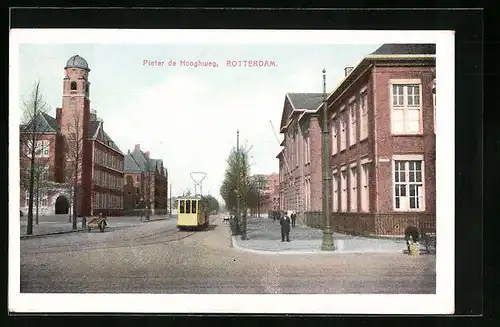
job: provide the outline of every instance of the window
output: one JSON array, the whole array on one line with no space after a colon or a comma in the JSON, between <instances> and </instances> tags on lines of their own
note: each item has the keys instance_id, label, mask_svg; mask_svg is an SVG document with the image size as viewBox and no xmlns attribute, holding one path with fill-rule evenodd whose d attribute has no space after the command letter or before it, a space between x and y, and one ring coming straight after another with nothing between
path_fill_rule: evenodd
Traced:
<instances>
[{"instance_id":1,"label":"window","mask_svg":"<svg viewBox=\"0 0 500 327\"><path fill-rule=\"evenodd\" d=\"M72 81L70 85L71 90L77 90L77 83L74 81Z\"/></svg>"},{"instance_id":2,"label":"window","mask_svg":"<svg viewBox=\"0 0 500 327\"><path fill-rule=\"evenodd\" d=\"M341 115L339 120L340 122L340 151L344 150L346 147L346 125L345 116L343 115Z\"/></svg>"},{"instance_id":3,"label":"window","mask_svg":"<svg viewBox=\"0 0 500 327\"><path fill-rule=\"evenodd\" d=\"M338 210L338 189L339 177L337 173L333 173L332 176L333 191L332 194L332 211L337 212Z\"/></svg>"},{"instance_id":4,"label":"window","mask_svg":"<svg viewBox=\"0 0 500 327\"><path fill-rule=\"evenodd\" d=\"M422 168L423 164L422 160L394 160L394 209L400 211L410 211L414 210L419 211L424 210L423 191L423 170Z\"/></svg>"},{"instance_id":5,"label":"window","mask_svg":"<svg viewBox=\"0 0 500 327\"><path fill-rule=\"evenodd\" d=\"M308 164L310 161L310 147L309 140L310 140L308 136L304 139L304 152L305 164Z\"/></svg>"},{"instance_id":6,"label":"window","mask_svg":"<svg viewBox=\"0 0 500 327\"><path fill-rule=\"evenodd\" d=\"M345 212L346 210L347 212L347 171L345 170L341 172L341 211Z\"/></svg>"},{"instance_id":7,"label":"window","mask_svg":"<svg viewBox=\"0 0 500 327\"><path fill-rule=\"evenodd\" d=\"M334 119L332 122L332 128L331 126L332 134L332 155L336 154L337 152L338 141L337 134L337 121Z\"/></svg>"},{"instance_id":8,"label":"window","mask_svg":"<svg viewBox=\"0 0 500 327\"><path fill-rule=\"evenodd\" d=\"M197 211L197 202L196 200L192 200L191 202L192 204L192 208L191 213L196 213Z\"/></svg>"},{"instance_id":9,"label":"window","mask_svg":"<svg viewBox=\"0 0 500 327\"><path fill-rule=\"evenodd\" d=\"M420 88L420 84L397 84L392 86L392 134L417 133L421 132L421 121L420 117L421 113Z\"/></svg>"},{"instance_id":10,"label":"window","mask_svg":"<svg viewBox=\"0 0 500 327\"><path fill-rule=\"evenodd\" d=\"M139 188L140 187L136 187L136 194L139 194L140 193Z\"/></svg>"},{"instance_id":11,"label":"window","mask_svg":"<svg viewBox=\"0 0 500 327\"><path fill-rule=\"evenodd\" d=\"M139 175L136 176L136 181L139 182Z\"/></svg>"},{"instance_id":12,"label":"window","mask_svg":"<svg viewBox=\"0 0 500 327\"><path fill-rule=\"evenodd\" d=\"M350 170L350 211L353 212L357 212L357 167L351 167Z\"/></svg>"},{"instance_id":13,"label":"window","mask_svg":"<svg viewBox=\"0 0 500 327\"><path fill-rule=\"evenodd\" d=\"M50 151L50 144L49 140L40 140L35 142L35 157L41 157L45 158L49 157ZM28 157L31 157L32 144L29 144L26 148Z\"/></svg>"},{"instance_id":14,"label":"window","mask_svg":"<svg viewBox=\"0 0 500 327\"><path fill-rule=\"evenodd\" d=\"M299 133L295 134L295 153L296 151L295 155L296 167L300 166L299 165L299 139L298 134Z\"/></svg>"},{"instance_id":15,"label":"window","mask_svg":"<svg viewBox=\"0 0 500 327\"><path fill-rule=\"evenodd\" d=\"M360 136L360 140L362 140L368 137L368 113L367 96L367 92L363 91L360 96L360 105L361 117Z\"/></svg>"},{"instance_id":16,"label":"window","mask_svg":"<svg viewBox=\"0 0 500 327\"><path fill-rule=\"evenodd\" d=\"M353 145L356 143L357 135L356 131L357 125L357 119L356 115L357 115L355 102L351 102L349 107L349 120L350 124L349 129L349 145Z\"/></svg>"},{"instance_id":17,"label":"window","mask_svg":"<svg viewBox=\"0 0 500 327\"><path fill-rule=\"evenodd\" d=\"M305 180L305 207L306 211L310 211L311 207L310 196L310 180L311 179L307 178Z\"/></svg>"},{"instance_id":18,"label":"window","mask_svg":"<svg viewBox=\"0 0 500 327\"><path fill-rule=\"evenodd\" d=\"M190 200L186 200L185 202L186 204L185 213L187 214L191 213L191 202Z\"/></svg>"},{"instance_id":19,"label":"window","mask_svg":"<svg viewBox=\"0 0 500 327\"><path fill-rule=\"evenodd\" d=\"M369 163L365 163L361 165L361 210L364 212L369 212L370 199L369 194L369 177L370 179L369 170Z\"/></svg>"}]
</instances>

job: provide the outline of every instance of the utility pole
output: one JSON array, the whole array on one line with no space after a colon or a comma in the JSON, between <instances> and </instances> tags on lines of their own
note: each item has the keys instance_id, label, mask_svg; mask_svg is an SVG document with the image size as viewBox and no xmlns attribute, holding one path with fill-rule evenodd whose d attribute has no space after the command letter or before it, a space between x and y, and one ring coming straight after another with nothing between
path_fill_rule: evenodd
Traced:
<instances>
[{"instance_id":1,"label":"utility pole","mask_svg":"<svg viewBox=\"0 0 500 327\"><path fill-rule=\"evenodd\" d=\"M172 216L172 185L170 182L169 189L170 187L169 196L170 196L169 201L169 208L170 216Z\"/></svg>"},{"instance_id":2,"label":"utility pole","mask_svg":"<svg viewBox=\"0 0 500 327\"><path fill-rule=\"evenodd\" d=\"M324 224L322 244L321 250L326 251L334 251L333 235L330 222L330 201L329 203L330 195L330 181L332 180L331 171L329 166L330 152L329 140L330 136L328 125L328 108L326 92L326 70L323 68L323 109L322 130L323 152L322 150L323 182L323 207L322 205Z\"/></svg>"}]
</instances>

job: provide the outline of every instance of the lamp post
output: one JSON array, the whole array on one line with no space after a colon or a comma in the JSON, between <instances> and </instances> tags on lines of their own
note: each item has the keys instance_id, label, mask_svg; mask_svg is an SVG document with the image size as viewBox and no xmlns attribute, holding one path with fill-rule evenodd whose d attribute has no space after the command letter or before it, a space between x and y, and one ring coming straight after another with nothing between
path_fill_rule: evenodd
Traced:
<instances>
[{"instance_id":1,"label":"lamp post","mask_svg":"<svg viewBox=\"0 0 500 327\"><path fill-rule=\"evenodd\" d=\"M322 158L323 176L323 206L322 204L324 224L323 235L321 250L326 251L334 251L333 234L331 227L329 216L330 216L330 182L332 179L331 172L329 168L330 151L329 142L330 135L328 125L328 119L327 108L328 110L326 91L326 70L323 68L323 108L322 131L323 154Z\"/></svg>"}]
</instances>

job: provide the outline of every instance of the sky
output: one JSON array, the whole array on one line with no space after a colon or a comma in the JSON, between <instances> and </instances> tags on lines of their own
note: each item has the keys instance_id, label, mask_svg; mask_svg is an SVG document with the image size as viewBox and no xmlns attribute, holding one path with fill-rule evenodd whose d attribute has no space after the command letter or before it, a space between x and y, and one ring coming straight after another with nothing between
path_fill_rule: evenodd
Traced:
<instances>
[{"instance_id":1,"label":"sky","mask_svg":"<svg viewBox=\"0 0 500 327\"><path fill-rule=\"evenodd\" d=\"M286 93L322 92L322 70L327 69L327 92L331 92L344 77L344 68L357 65L362 58L383 44L247 44L109 44L103 43L53 44L21 44L19 48L19 87L20 99L29 95L36 80L41 82L42 91L51 109L49 113L55 117L55 109L62 105L62 82L65 64L70 57L77 54L86 59L91 70L89 74L91 107L104 122L104 129L124 153L139 143L143 151L150 151L152 158L162 159L168 171L173 195L178 195L188 189L195 191L190 172L205 172L206 176L202 184L203 192L220 198L220 188L226 167L226 159L236 142L236 133L240 130L240 144L250 146L251 168L253 173L268 174L278 171L277 153L281 150L276 135L278 131ZM266 60L276 62L276 67L226 67L227 60ZM217 62L218 67L182 67L180 60ZM144 63L148 61L164 61L164 66L150 66ZM176 67L168 66L169 60L176 61Z\"/></svg>"}]
</instances>

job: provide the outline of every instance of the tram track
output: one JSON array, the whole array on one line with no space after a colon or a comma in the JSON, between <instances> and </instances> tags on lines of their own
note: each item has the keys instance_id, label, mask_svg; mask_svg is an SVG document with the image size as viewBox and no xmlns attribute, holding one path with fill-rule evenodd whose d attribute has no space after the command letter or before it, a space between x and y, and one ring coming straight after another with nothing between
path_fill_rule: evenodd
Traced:
<instances>
[{"instance_id":1,"label":"tram track","mask_svg":"<svg viewBox=\"0 0 500 327\"><path fill-rule=\"evenodd\" d=\"M74 252L78 252L96 250L116 249L130 247L148 246L157 244L168 243L181 240L191 236L197 232L188 232L180 231L176 228L175 228L140 236L117 239L118 240L113 240L94 242L82 242L63 244L37 248L35 251L27 251L22 254L27 255L48 254ZM181 237L174 237L180 233Z\"/></svg>"}]
</instances>

